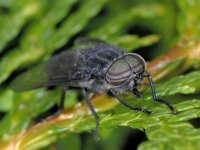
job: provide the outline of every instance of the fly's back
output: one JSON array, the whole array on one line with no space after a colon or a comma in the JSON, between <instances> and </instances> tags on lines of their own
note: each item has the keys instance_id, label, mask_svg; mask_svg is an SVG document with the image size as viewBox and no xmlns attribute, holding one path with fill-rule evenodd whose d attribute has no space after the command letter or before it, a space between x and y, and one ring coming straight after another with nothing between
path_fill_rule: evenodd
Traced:
<instances>
[{"instance_id":1,"label":"fly's back","mask_svg":"<svg viewBox=\"0 0 200 150\"><path fill-rule=\"evenodd\" d=\"M94 49L88 50L86 51L84 55L85 55L85 59L83 63L82 64L81 68L85 68L85 72L91 76L96 77L104 78L105 77L105 73L108 67L112 64L114 60L122 56L123 56L123 52L121 49L114 46L107 46L105 47L101 46L103 47L98 47Z\"/></svg>"}]
</instances>

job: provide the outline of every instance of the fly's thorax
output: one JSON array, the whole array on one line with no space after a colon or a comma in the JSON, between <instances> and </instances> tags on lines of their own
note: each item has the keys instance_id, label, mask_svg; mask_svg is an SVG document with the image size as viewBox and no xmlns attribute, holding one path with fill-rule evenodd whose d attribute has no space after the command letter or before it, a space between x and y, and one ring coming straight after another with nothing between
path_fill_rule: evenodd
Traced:
<instances>
[{"instance_id":1,"label":"fly's thorax","mask_svg":"<svg viewBox=\"0 0 200 150\"><path fill-rule=\"evenodd\" d=\"M82 88L84 88L91 89L93 84L94 84L94 80L90 79L92 80L83 81L85 80L78 82L78 86Z\"/></svg>"},{"instance_id":2,"label":"fly's thorax","mask_svg":"<svg viewBox=\"0 0 200 150\"><path fill-rule=\"evenodd\" d=\"M104 80L93 78L95 79L92 79L85 81L78 82L78 87L85 88L86 88L90 91L97 93L101 93L106 92L112 87L110 85L104 82L102 81Z\"/></svg>"},{"instance_id":3,"label":"fly's thorax","mask_svg":"<svg viewBox=\"0 0 200 150\"><path fill-rule=\"evenodd\" d=\"M123 52L122 49L116 47L110 46L106 46L108 47L95 47L94 49L85 51L84 56L84 61L81 62L80 67L83 70L86 77L86 79L95 78L100 78L104 77L105 73L105 68L109 68L107 67L117 58L121 56L122 56Z\"/></svg>"}]
</instances>

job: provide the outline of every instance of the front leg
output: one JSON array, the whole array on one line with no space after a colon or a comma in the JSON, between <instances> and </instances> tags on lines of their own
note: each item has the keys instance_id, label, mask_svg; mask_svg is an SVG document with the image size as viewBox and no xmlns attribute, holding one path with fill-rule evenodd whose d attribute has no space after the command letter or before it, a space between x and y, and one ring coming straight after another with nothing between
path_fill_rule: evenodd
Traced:
<instances>
[{"instance_id":1,"label":"front leg","mask_svg":"<svg viewBox=\"0 0 200 150\"><path fill-rule=\"evenodd\" d=\"M141 98L142 97L138 90L135 88L134 88L132 92L133 92L133 93L137 98Z\"/></svg>"},{"instance_id":2,"label":"front leg","mask_svg":"<svg viewBox=\"0 0 200 150\"><path fill-rule=\"evenodd\" d=\"M168 102L164 100L160 99L157 99L156 94L155 88L150 74L148 72L144 72L146 73L142 76L145 77L147 77L150 84L152 95L154 101L161 103L165 105L171 110L173 114L177 114L177 112L175 108Z\"/></svg>"},{"instance_id":3,"label":"front leg","mask_svg":"<svg viewBox=\"0 0 200 150\"><path fill-rule=\"evenodd\" d=\"M151 114L151 112L145 109L139 108L135 108L128 104L122 99L119 97L118 96L111 88L109 91L109 95L110 94L114 97L122 104L128 108L135 111L139 111L144 113L147 114Z\"/></svg>"},{"instance_id":4,"label":"front leg","mask_svg":"<svg viewBox=\"0 0 200 150\"><path fill-rule=\"evenodd\" d=\"M70 89L69 87L64 87L61 92L61 96L59 105L58 106L58 110L53 114L45 119L44 121L47 121L58 116L64 109L64 105L65 99L66 91Z\"/></svg>"}]
</instances>

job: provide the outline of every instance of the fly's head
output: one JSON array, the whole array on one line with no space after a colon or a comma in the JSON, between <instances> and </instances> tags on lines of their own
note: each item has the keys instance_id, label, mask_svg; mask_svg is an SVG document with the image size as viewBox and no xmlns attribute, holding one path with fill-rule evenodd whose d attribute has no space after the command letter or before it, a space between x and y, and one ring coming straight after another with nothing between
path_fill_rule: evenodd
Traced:
<instances>
[{"instance_id":1,"label":"fly's head","mask_svg":"<svg viewBox=\"0 0 200 150\"><path fill-rule=\"evenodd\" d=\"M128 53L122 56L123 57L118 58L109 66L105 75L105 79L107 83L108 85L109 83L110 88L114 89L118 92L123 93L131 92L135 94L134 91L134 90L139 88L142 85L143 81L143 75L145 72L146 68L145 61L140 55L133 53Z\"/></svg>"}]
</instances>

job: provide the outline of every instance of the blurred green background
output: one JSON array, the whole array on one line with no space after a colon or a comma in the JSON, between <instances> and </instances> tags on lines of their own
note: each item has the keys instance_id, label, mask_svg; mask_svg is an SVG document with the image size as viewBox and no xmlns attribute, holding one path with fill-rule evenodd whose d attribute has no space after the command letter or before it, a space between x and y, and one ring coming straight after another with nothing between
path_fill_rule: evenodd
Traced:
<instances>
[{"instance_id":1,"label":"blurred green background","mask_svg":"<svg viewBox=\"0 0 200 150\"><path fill-rule=\"evenodd\" d=\"M94 0L0 0L0 117L0 150L32 150L36 149L45 150L94 150L92 149L115 150L135 149L144 150L175 150L183 149L190 150L196 150L200 149L200 94L200 10L200 0ZM152 101L150 88L142 88L142 100L135 99L132 95L123 95L124 99L130 104L151 110L153 114L149 116L138 112L133 112L123 106L119 105L115 100L105 96L99 95L92 100L99 113L100 119L100 141L96 142L93 140L94 122L93 116L88 115L88 110L84 102L79 102L80 96L76 91L71 91L67 93L65 104L66 113L64 112L62 117L55 120L40 124L41 120L55 112L60 96L60 87L52 89L39 89L28 92L16 93L9 88L9 84L16 76L34 66L48 60L57 53L74 47L73 41L80 37L86 37L104 40L108 43L120 46L128 52L135 52L140 54L147 60L148 68L157 84L156 85L157 95L173 104L179 113L173 116L166 107Z\"/></svg>"}]
</instances>

